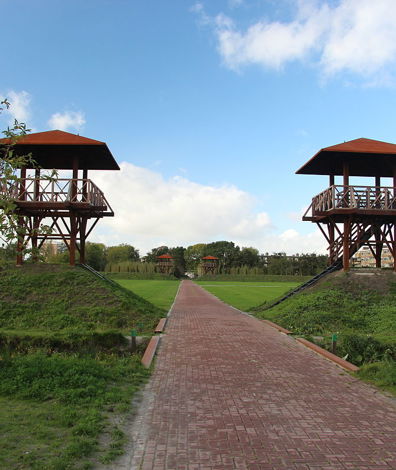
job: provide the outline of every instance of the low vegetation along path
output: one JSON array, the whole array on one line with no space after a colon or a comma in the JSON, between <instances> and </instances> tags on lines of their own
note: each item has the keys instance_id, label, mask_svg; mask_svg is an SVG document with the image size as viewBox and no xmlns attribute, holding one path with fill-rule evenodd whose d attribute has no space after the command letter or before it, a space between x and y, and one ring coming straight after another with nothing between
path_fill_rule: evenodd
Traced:
<instances>
[{"instance_id":1,"label":"low vegetation along path","mask_svg":"<svg viewBox=\"0 0 396 470\"><path fill-rule=\"evenodd\" d=\"M184 281L171 312L152 378L146 389L144 402L134 426L144 431L136 438L134 455L127 465L120 464L117 468L150 470L279 469L329 470L346 469L396 469L396 410L394 401L296 342L263 323L226 305L200 287L189 281Z\"/></svg>"}]
</instances>

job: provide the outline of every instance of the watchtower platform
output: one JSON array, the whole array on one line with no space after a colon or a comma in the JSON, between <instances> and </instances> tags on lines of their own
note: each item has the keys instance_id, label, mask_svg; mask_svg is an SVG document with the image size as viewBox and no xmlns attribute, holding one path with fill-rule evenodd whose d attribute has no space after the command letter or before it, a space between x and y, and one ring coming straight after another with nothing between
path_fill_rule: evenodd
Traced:
<instances>
[{"instance_id":1,"label":"watchtower platform","mask_svg":"<svg viewBox=\"0 0 396 470\"><path fill-rule=\"evenodd\" d=\"M174 260L172 256L168 253L158 256L157 257L157 267L160 273L165 274L170 274L174 269Z\"/></svg>"},{"instance_id":2,"label":"watchtower platform","mask_svg":"<svg viewBox=\"0 0 396 470\"><path fill-rule=\"evenodd\" d=\"M217 257L213 256L206 256L202 258L201 263L201 267L204 275L211 274L216 274L218 269L218 264L219 260Z\"/></svg>"},{"instance_id":3,"label":"watchtower platform","mask_svg":"<svg viewBox=\"0 0 396 470\"><path fill-rule=\"evenodd\" d=\"M295 173L300 174L308 174L329 175L329 187L314 197L302 220L316 223L328 242L330 265L341 261L344 270L349 270L349 260L363 245L367 245L375 258L377 268L381 267L381 251L386 245L392 254L396 272L396 144L361 138L322 149L310 160ZM350 185L350 176L374 177L374 186ZM391 185L381 185L381 178L391 178ZM342 176L342 184L335 184L335 176Z\"/></svg>"}]
</instances>

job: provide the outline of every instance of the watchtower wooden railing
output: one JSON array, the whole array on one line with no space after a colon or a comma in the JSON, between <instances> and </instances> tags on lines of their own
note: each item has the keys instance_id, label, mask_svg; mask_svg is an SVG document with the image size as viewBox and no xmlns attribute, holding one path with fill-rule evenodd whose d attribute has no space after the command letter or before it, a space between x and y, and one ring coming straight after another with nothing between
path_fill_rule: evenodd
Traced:
<instances>
[{"instance_id":1,"label":"watchtower wooden railing","mask_svg":"<svg viewBox=\"0 0 396 470\"><path fill-rule=\"evenodd\" d=\"M82 209L97 210L101 212L101 216L113 216L114 213L103 193L90 179L55 179L53 180L45 178L26 178L17 183L11 180L0 180L0 197L12 198L18 207L38 211L46 209L60 209L68 207L72 207L75 209Z\"/></svg>"},{"instance_id":2,"label":"watchtower wooden railing","mask_svg":"<svg viewBox=\"0 0 396 470\"><path fill-rule=\"evenodd\" d=\"M313 198L311 204L304 215L303 220L315 221L316 218L326 215L330 212L337 213L344 213L347 211L357 213L375 214L380 215L384 213L388 215L391 210L396 216L396 193L395 188L391 187L363 186L353 186L333 185L328 188Z\"/></svg>"}]
</instances>

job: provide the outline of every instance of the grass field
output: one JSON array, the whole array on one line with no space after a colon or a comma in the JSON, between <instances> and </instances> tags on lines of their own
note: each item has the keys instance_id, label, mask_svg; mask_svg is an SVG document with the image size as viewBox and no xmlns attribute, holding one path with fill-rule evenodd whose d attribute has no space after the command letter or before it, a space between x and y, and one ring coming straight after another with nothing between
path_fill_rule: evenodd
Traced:
<instances>
[{"instance_id":1,"label":"grass field","mask_svg":"<svg viewBox=\"0 0 396 470\"><path fill-rule=\"evenodd\" d=\"M300 284L293 282L251 282L197 281L196 283L200 285L223 301L243 311L248 311L253 308L266 302L271 302Z\"/></svg>"},{"instance_id":2,"label":"grass field","mask_svg":"<svg viewBox=\"0 0 396 470\"><path fill-rule=\"evenodd\" d=\"M168 311L172 304L176 295L180 281L174 280L145 280L123 279L116 279L116 282L120 284L123 287L130 290L136 294L154 305L167 311Z\"/></svg>"}]
</instances>

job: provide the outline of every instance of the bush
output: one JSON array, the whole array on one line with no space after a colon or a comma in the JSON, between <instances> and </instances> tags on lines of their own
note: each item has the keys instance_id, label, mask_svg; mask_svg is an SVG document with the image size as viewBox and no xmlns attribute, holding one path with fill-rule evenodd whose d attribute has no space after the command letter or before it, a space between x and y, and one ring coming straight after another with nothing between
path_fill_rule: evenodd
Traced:
<instances>
[{"instance_id":1,"label":"bush","mask_svg":"<svg viewBox=\"0 0 396 470\"><path fill-rule=\"evenodd\" d=\"M396 344L388 343L380 340L370 335L345 334L340 337L339 348L340 355L348 355L347 359L354 364L359 365L381 361L386 358L392 358L396 359Z\"/></svg>"}]
</instances>

